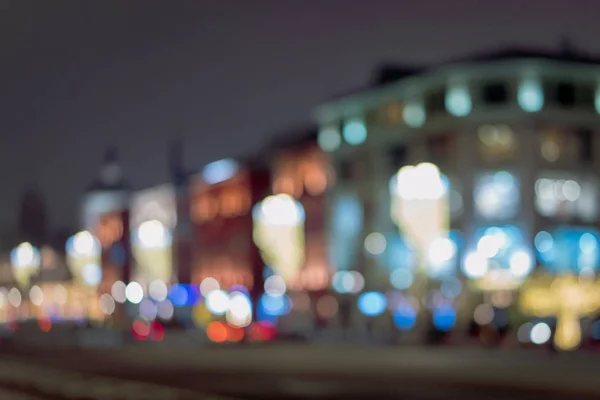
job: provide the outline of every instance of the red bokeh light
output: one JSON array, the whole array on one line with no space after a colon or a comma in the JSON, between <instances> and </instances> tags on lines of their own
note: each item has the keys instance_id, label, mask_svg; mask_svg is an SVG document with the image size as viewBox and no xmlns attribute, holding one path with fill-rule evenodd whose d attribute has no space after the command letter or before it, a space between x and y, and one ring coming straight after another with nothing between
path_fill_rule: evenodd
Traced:
<instances>
[{"instance_id":1,"label":"red bokeh light","mask_svg":"<svg viewBox=\"0 0 600 400\"><path fill-rule=\"evenodd\" d=\"M45 332L49 332L50 331L52 327L52 323L50 319L48 318L41 318L39 319L38 320L38 325L41 331Z\"/></svg>"},{"instance_id":2,"label":"red bokeh light","mask_svg":"<svg viewBox=\"0 0 600 400\"><path fill-rule=\"evenodd\" d=\"M138 340L143 341L147 339L150 333L150 326L146 323L145 322L140 320L137 320L132 323L132 333L135 339Z\"/></svg>"},{"instance_id":3,"label":"red bokeh light","mask_svg":"<svg viewBox=\"0 0 600 400\"><path fill-rule=\"evenodd\" d=\"M165 335L165 331L163 326L160 322L156 321L155 321L151 324L150 329L150 338L151 340L159 342L163 340Z\"/></svg>"},{"instance_id":4,"label":"red bokeh light","mask_svg":"<svg viewBox=\"0 0 600 400\"><path fill-rule=\"evenodd\" d=\"M254 341L265 341L274 340L277 334L277 330L275 325L268 322L258 322L251 325L249 331L250 339Z\"/></svg>"}]
</instances>

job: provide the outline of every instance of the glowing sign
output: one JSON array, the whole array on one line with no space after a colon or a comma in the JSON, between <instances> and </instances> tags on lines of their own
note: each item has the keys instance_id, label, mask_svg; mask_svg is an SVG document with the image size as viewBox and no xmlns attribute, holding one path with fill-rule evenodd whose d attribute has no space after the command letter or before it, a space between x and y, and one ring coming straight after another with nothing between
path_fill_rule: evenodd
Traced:
<instances>
[{"instance_id":1,"label":"glowing sign","mask_svg":"<svg viewBox=\"0 0 600 400\"><path fill-rule=\"evenodd\" d=\"M577 348L581 341L581 333L580 318L596 313L600 308L600 283L572 275L565 275L553 278L546 276L531 280L523 290L520 299L520 307L523 312L540 317L556 316L557 324L554 340L556 347L562 350L571 350Z\"/></svg>"}]
</instances>

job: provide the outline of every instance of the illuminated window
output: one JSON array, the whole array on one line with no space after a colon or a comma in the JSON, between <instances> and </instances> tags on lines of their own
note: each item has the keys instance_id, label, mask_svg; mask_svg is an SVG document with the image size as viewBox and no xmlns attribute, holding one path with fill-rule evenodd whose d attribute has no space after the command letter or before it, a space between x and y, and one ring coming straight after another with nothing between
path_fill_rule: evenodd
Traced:
<instances>
[{"instance_id":1,"label":"illuminated window","mask_svg":"<svg viewBox=\"0 0 600 400\"><path fill-rule=\"evenodd\" d=\"M388 104L385 108L385 120L389 123L393 124L397 124L401 122L403 118L403 105L399 102L395 101Z\"/></svg>"},{"instance_id":2,"label":"illuminated window","mask_svg":"<svg viewBox=\"0 0 600 400\"><path fill-rule=\"evenodd\" d=\"M472 103L471 98L468 87L465 85L453 85L447 89L445 100L445 106L448 113L457 117L462 117L467 116L470 112L472 107Z\"/></svg>"},{"instance_id":3,"label":"illuminated window","mask_svg":"<svg viewBox=\"0 0 600 400\"><path fill-rule=\"evenodd\" d=\"M515 134L509 126L501 124L493 125L481 125L477 130L481 156L483 160L499 161L504 160L514 159L518 148Z\"/></svg>"},{"instance_id":4,"label":"illuminated window","mask_svg":"<svg viewBox=\"0 0 600 400\"><path fill-rule=\"evenodd\" d=\"M352 145L360 145L366 140L367 136L367 129L365 124L363 120L358 118L351 118L346 121L343 128L343 136L346 142Z\"/></svg>"},{"instance_id":5,"label":"illuminated window","mask_svg":"<svg viewBox=\"0 0 600 400\"><path fill-rule=\"evenodd\" d=\"M239 190L234 190L232 189L230 190L223 191L220 197L220 214L225 217L233 217L241 214L243 205L242 194Z\"/></svg>"},{"instance_id":6,"label":"illuminated window","mask_svg":"<svg viewBox=\"0 0 600 400\"><path fill-rule=\"evenodd\" d=\"M478 214L485 219L496 220L504 220L516 217L519 211L520 200L519 185L519 179L512 174L506 171L499 171L497 172L481 174L476 181L474 192L475 207Z\"/></svg>"},{"instance_id":7,"label":"illuminated window","mask_svg":"<svg viewBox=\"0 0 600 400\"><path fill-rule=\"evenodd\" d=\"M525 243L522 230L512 225L506 225L504 226L493 226L480 229L475 233L472 249L465 257L463 266L463 270L468 277L475 278L480 278L491 273L495 270L504 270L510 273L513 278L521 279L526 277L532 270L534 266L533 257L529 246Z\"/></svg>"},{"instance_id":8,"label":"illuminated window","mask_svg":"<svg viewBox=\"0 0 600 400\"><path fill-rule=\"evenodd\" d=\"M535 203L536 209L542 216L561 219L578 218L585 221L593 221L597 218L598 212L597 202L598 200L598 189L596 181L592 179L582 179L573 177L566 174L545 173L536 181L535 190L536 196Z\"/></svg>"},{"instance_id":9,"label":"illuminated window","mask_svg":"<svg viewBox=\"0 0 600 400\"><path fill-rule=\"evenodd\" d=\"M536 112L541 110L544 104L544 96L542 88L538 80L532 79L524 79L520 84L518 88L517 99L519 104L524 111L529 112Z\"/></svg>"},{"instance_id":10,"label":"illuminated window","mask_svg":"<svg viewBox=\"0 0 600 400\"><path fill-rule=\"evenodd\" d=\"M419 128L425 123L426 115L425 109L422 103L418 102L410 102L405 105L403 111L402 117L407 125L414 128Z\"/></svg>"},{"instance_id":11,"label":"illuminated window","mask_svg":"<svg viewBox=\"0 0 600 400\"><path fill-rule=\"evenodd\" d=\"M341 145L342 140L341 135L338 128L333 127L325 127L319 131L318 138L318 144L321 149L326 152L332 152L338 149Z\"/></svg>"},{"instance_id":12,"label":"illuminated window","mask_svg":"<svg viewBox=\"0 0 600 400\"><path fill-rule=\"evenodd\" d=\"M580 135L554 130L543 131L541 135L541 144L540 151L543 158L545 161L552 163L560 161L567 161L578 162L581 156L586 157L591 157L591 135L587 138L582 138ZM584 151L582 148L582 139L586 139L588 149Z\"/></svg>"},{"instance_id":13,"label":"illuminated window","mask_svg":"<svg viewBox=\"0 0 600 400\"><path fill-rule=\"evenodd\" d=\"M213 219L218 214L219 210L219 204L217 200L213 197L209 195L204 195L197 197L192 207L192 217L195 221L200 223L208 221Z\"/></svg>"},{"instance_id":14,"label":"illuminated window","mask_svg":"<svg viewBox=\"0 0 600 400\"><path fill-rule=\"evenodd\" d=\"M122 222L120 218L116 216L106 216L101 218L99 227L97 228L96 236L100 242L103 248L106 248L117 242L122 238L123 234L123 226Z\"/></svg>"},{"instance_id":15,"label":"illuminated window","mask_svg":"<svg viewBox=\"0 0 600 400\"><path fill-rule=\"evenodd\" d=\"M536 234L534 241L537 257L547 270L553 273L567 273L571 272L580 273L586 269L593 271L597 270L600 263L600 236L594 228L574 227L567 226L551 231L541 231Z\"/></svg>"},{"instance_id":16,"label":"illuminated window","mask_svg":"<svg viewBox=\"0 0 600 400\"><path fill-rule=\"evenodd\" d=\"M363 208L357 196L353 194L345 193L333 199L331 210L331 234L329 244L330 248L329 252L330 260L330 264L339 269L349 269L356 260L357 255L360 248L360 235L363 225Z\"/></svg>"},{"instance_id":17,"label":"illuminated window","mask_svg":"<svg viewBox=\"0 0 600 400\"><path fill-rule=\"evenodd\" d=\"M289 174L283 175L283 174L274 181L273 190L275 194L281 193L288 194L298 199L302 194L303 190L302 184L297 181L294 174Z\"/></svg>"},{"instance_id":18,"label":"illuminated window","mask_svg":"<svg viewBox=\"0 0 600 400\"><path fill-rule=\"evenodd\" d=\"M324 170L319 165L315 165L315 166L307 171L304 175L304 185L308 193L315 196L322 194L326 190L327 186L327 178Z\"/></svg>"}]
</instances>

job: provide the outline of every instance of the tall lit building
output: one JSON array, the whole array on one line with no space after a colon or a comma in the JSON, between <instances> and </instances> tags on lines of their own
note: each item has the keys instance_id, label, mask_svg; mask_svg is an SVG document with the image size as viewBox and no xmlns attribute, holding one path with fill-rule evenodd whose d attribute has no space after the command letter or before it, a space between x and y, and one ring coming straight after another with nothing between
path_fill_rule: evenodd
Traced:
<instances>
[{"instance_id":1,"label":"tall lit building","mask_svg":"<svg viewBox=\"0 0 600 400\"><path fill-rule=\"evenodd\" d=\"M386 68L382 79L370 88L327 103L318 108L316 115L320 128L318 141L322 149L330 153L336 170L337 186L331 197L331 234L333 261L339 269L358 269L365 273L367 289L383 291L393 288L410 291L418 273L425 274L441 291L440 300L456 295L445 282L457 276L485 294L495 309L502 309L514 302L511 292L519 287L535 267L555 273L570 271L596 270L600 262L598 206L598 171L600 167L600 90L600 61L572 53L550 54L517 50L500 52L415 71ZM423 211L435 191L446 207ZM432 236L435 229L439 230L439 239Z\"/></svg>"},{"instance_id":2,"label":"tall lit building","mask_svg":"<svg viewBox=\"0 0 600 400\"><path fill-rule=\"evenodd\" d=\"M303 322L298 314L305 314L310 309L314 320L324 323L336 313L337 305L327 294L333 272L328 258L329 242L326 226L326 192L335 185L335 177L328 153L319 148L316 129L308 128L299 132L293 131L288 132L289 140L276 143L271 150L271 192L275 195L285 194L291 196L302 210L301 232L302 240L294 245L299 247L299 254L302 258L298 264L299 269L293 273L287 283L298 311L290 316L290 319L297 319L299 323ZM310 299L309 303L304 307L305 299Z\"/></svg>"},{"instance_id":3,"label":"tall lit building","mask_svg":"<svg viewBox=\"0 0 600 400\"><path fill-rule=\"evenodd\" d=\"M191 283L200 284L208 278L216 280L222 289L227 290L235 286L241 286L248 290L253 301L258 299L263 290L263 264L252 238L253 223L252 214L252 207L269 193L269 173L267 165L259 160L249 160L241 161L228 158L212 162L204 166L200 173L192 177L190 182L191 200L191 216L194 232L194 250Z\"/></svg>"},{"instance_id":4,"label":"tall lit building","mask_svg":"<svg viewBox=\"0 0 600 400\"><path fill-rule=\"evenodd\" d=\"M83 201L82 228L90 232L99 241L101 251L99 271L88 271L88 275L100 280L99 287L100 293L111 293L113 284L118 281L128 283L132 275L132 265L129 208L130 196L130 189L124 178L121 166L119 162L116 148L109 148L105 154L104 160L99 176L86 192Z\"/></svg>"}]
</instances>

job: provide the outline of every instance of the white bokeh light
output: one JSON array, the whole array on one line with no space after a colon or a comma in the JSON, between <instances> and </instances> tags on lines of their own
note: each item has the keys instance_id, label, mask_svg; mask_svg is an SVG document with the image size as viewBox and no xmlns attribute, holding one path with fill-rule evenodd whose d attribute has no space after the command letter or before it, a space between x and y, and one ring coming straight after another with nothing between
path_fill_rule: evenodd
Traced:
<instances>
[{"instance_id":1,"label":"white bokeh light","mask_svg":"<svg viewBox=\"0 0 600 400\"><path fill-rule=\"evenodd\" d=\"M466 255L463 262L463 271L467 277L474 279L481 278L487 273L488 269L488 261L486 257L476 252L473 252Z\"/></svg>"},{"instance_id":2,"label":"white bokeh light","mask_svg":"<svg viewBox=\"0 0 600 400\"><path fill-rule=\"evenodd\" d=\"M97 257L100 253L100 246L96 238L88 231L83 231L74 235L67 246L67 251L70 256L75 257Z\"/></svg>"},{"instance_id":3,"label":"white bokeh light","mask_svg":"<svg viewBox=\"0 0 600 400\"><path fill-rule=\"evenodd\" d=\"M150 283L149 288L149 294L151 298L157 301L162 301L166 299L168 294L168 288L165 282L159 280L155 280Z\"/></svg>"},{"instance_id":4,"label":"white bokeh light","mask_svg":"<svg viewBox=\"0 0 600 400\"><path fill-rule=\"evenodd\" d=\"M530 341L535 344L540 345L545 343L549 341L551 337L552 332L550 326L543 322L535 324L531 329L530 334Z\"/></svg>"},{"instance_id":5,"label":"white bokeh light","mask_svg":"<svg viewBox=\"0 0 600 400\"><path fill-rule=\"evenodd\" d=\"M386 238L383 234L376 232L368 234L364 242L364 247L367 252L372 255L380 255L386 250L387 244Z\"/></svg>"},{"instance_id":6,"label":"white bokeh light","mask_svg":"<svg viewBox=\"0 0 600 400\"><path fill-rule=\"evenodd\" d=\"M214 278L212 277L207 277L202 280L202 281L199 288L202 296L206 297L213 291L218 290L220 289L220 285L218 281Z\"/></svg>"},{"instance_id":7,"label":"white bokeh light","mask_svg":"<svg viewBox=\"0 0 600 400\"><path fill-rule=\"evenodd\" d=\"M134 281L127 284L125 292L126 298L130 303L135 304L139 304L142 300L144 296L144 291L141 285L137 282Z\"/></svg>"},{"instance_id":8,"label":"white bokeh light","mask_svg":"<svg viewBox=\"0 0 600 400\"><path fill-rule=\"evenodd\" d=\"M523 250L517 250L510 256L509 263L510 270L514 277L521 278L526 277L531 271L533 268L533 262L532 258L529 253Z\"/></svg>"},{"instance_id":9,"label":"white bokeh light","mask_svg":"<svg viewBox=\"0 0 600 400\"><path fill-rule=\"evenodd\" d=\"M114 313L116 306L115 302L112 296L105 293L100 296L99 301L99 305L100 311L106 315L111 315Z\"/></svg>"},{"instance_id":10,"label":"white bokeh light","mask_svg":"<svg viewBox=\"0 0 600 400\"><path fill-rule=\"evenodd\" d=\"M126 285L124 282L120 281L115 281L117 282L114 282L111 288L111 294L115 301L119 303L123 303L127 300L126 295Z\"/></svg>"},{"instance_id":11,"label":"white bokeh light","mask_svg":"<svg viewBox=\"0 0 600 400\"><path fill-rule=\"evenodd\" d=\"M137 230L137 241L142 248L151 249L160 249L168 247L171 243L170 233L166 226L161 222L157 220L152 220L141 223Z\"/></svg>"},{"instance_id":12,"label":"white bokeh light","mask_svg":"<svg viewBox=\"0 0 600 400\"><path fill-rule=\"evenodd\" d=\"M11 288L8 293L7 295L8 301L13 307L18 307L20 306L22 301L22 297L20 291L16 288Z\"/></svg>"},{"instance_id":13,"label":"white bokeh light","mask_svg":"<svg viewBox=\"0 0 600 400\"><path fill-rule=\"evenodd\" d=\"M212 290L206 297L206 306L209 311L215 315L222 315L226 313L228 309L229 305L229 297L226 291L220 290Z\"/></svg>"},{"instance_id":14,"label":"white bokeh light","mask_svg":"<svg viewBox=\"0 0 600 400\"><path fill-rule=\"evenodd\" d=\"M284 295L287 289L286 284L283 278L279 275L272 275L265 280L264 287L265 291L268 295L276 297Z\"/></svg>"},{"instance_id":15,"label":"white bokeh light","mask_svg":"<svg viewBox=\"0 0 600 400\"><path fill-rule=\"evenodd\" d=\"M39 266L40 262L40 257L38 249L33 246L30 243L26 242L17 246L11 253L10 257L12 266L16 268L28 268L35 267Z\"/></svg>"},{"instance_id":16,"label":"white bokeh light","mask_svg":"<svg viewBox=\"0 0 600 400\"><path fill-rule=\"evenodd\" d=\"M245 294L240 292L234 292L229 295L227 314L226 315L227 322L234 326L243 327L248 326L252 320L252 309L251 302Z\"/></svg>"},{"instance_id":17,"label":"white bokeh light","mask_svg":"<svg viewBox=\"0 0 600 400\"><path fill-rule=\"evenodd\" d=\"M440 199L446 195L448 189L437 166L431 163L422 163L415 166L406 166L401 168L396 175L394 192L402 198L406 200L421 200L432 199L430 200Z\"/></svg>"},{"instance_id":18,"label":"white bokeh light","mask_svg":"<svg viewBox=\"0 0 600 400\"><path fill-rule=\"evenodd\" d=\"M292 196L285 194L278 194L276 195L269 196L260 203L260 206L255 208L255 219L260 220L269 225L274 226L295 226L304 222L305 217L304 210L301 204L295 200Z\"/></svg>"},{"instance_id":19,"label":"white bokeh light","mask_svg":"<svg viewBox=\"0 0 600 400\"><path fill-rule=\"evenodd\" d=\"M428 250L428 259L431 264L435 265L439 265L448 262L454 258L457 252L457 247L455 243L450 238L446 238L442 237L434 240L431 244Z\"/></svg>"},{"instance_id":20,"label":"white bokeh light","mask_svg":"<svg viewBox=\"0 0 600 400\"><path fill-rule=\"evenodd\" d=\"M44 298L44 295L42 290L39 286L35 285L31 287L29 294L29 298L32 304L36 306L41 306L43 302Z\"/></svg>"}]
</instances>

